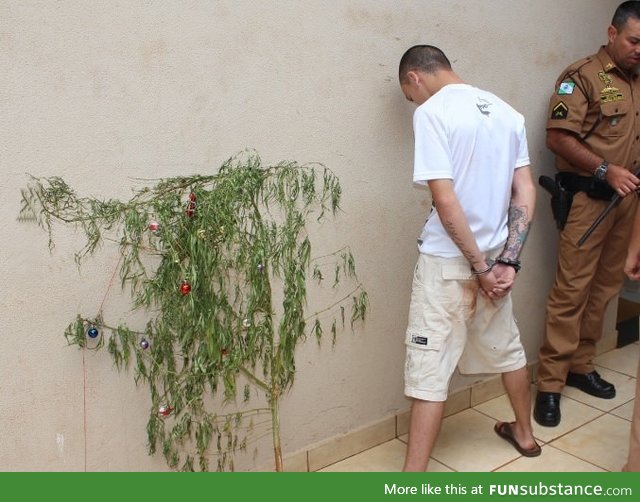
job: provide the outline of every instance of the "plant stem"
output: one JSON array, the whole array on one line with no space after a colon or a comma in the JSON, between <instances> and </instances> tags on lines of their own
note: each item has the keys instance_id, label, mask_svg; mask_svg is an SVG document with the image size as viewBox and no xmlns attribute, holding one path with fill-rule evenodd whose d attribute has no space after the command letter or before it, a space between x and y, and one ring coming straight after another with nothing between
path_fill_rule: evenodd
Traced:
<instances>
[{"instance_id":1,"label":"plant stem","mask_svg":"<svg viewBox=\"0 0 640 502\"><path fill-rule=\"evenodd\" d=\"M275 468L276 472L283 472L283 467L280 431L279 410L279 399L274 390L272 390L269 402L272 416L272 432L275 463Z\"/></svg>"}]
</instances>

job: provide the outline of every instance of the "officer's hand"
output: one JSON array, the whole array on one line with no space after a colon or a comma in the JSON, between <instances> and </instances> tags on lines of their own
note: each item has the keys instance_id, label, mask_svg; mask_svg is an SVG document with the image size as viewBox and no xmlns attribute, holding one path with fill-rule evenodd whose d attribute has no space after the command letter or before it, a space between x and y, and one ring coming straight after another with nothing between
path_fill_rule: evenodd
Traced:
<instances>
[{"instance_id":1,"label":"officer's hand","mask_svg":"<svg viewBox=\"0 0 640 502\"><path fill-rule=\"evenodd\" d=\"M606 180L611 187L615 190L618 195L625 197L639 188L640 180L634 174L623 167L615 164L610 164L606 176Z\"/></svg>"},{"instance_id":2,"label":"officer's hand","mask_svg":"<svg viewBox=\"0 0 640 502\"><path fill-rule=\"evenodd\" d=\"M626 259L624 270L625 274L632 280L640 280L640 256L636 254L629 253Z\"/></svg>"}]
</instances>

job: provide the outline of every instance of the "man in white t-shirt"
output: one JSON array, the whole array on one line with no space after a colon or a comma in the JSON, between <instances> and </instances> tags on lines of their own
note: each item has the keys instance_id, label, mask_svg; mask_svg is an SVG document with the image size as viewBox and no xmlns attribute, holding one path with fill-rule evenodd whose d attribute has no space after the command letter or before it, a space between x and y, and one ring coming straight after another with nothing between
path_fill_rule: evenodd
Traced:
<instances>
[{"instance_id":1,"label":"man in white t-shirt","mask_svg":"<svg viewBox=\"0 0 640 502\"><path fill-rule=\"evenodd\" d=\"M413 118L415 140L414 183L429 185L434 205L418 241L420 253L414 276L406 339L405 394L413 400L404 471L425 471L439 431L450 380L456 366L464 373L500 373L515 415L515 422L497 422L494 431L524 456L538 456L542 451L532 435L530 412L530 394L525 355L513 315L510 291L520 266L519 255L527 236L535 205L535 189L530 170L524 118L497 96L464 83L453 70L445 54L435 46L421 45L410 48L401 59L399 70L400 86L406 98L418 105Z\"/></svg>"}]
</instances>

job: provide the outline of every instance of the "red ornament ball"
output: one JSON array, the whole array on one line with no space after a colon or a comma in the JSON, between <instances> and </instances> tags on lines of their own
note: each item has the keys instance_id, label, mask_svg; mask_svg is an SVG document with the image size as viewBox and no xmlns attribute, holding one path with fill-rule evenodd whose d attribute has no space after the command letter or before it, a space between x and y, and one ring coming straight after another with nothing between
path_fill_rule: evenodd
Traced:
<instances>
[{"instance_id":1,"label":"red ornament ball","mask_svg":"<svg viewBox=\"0 0 640 502\"><path fill-rule=\"evenodd\" d=\"M180 287L180 291L183 296L188 295L191 291L192 288L189 282L185 280L181 283Z\"/></svg>"},{"instance_id":2,"label":"red ornament ball","mask_svg":"<svg viewBox=\"0 0 640 502\"><path fill-rule=\"evenodd\" d=\"M170 406L166 405L161 405L158 410L158 414L163 417L166 417L170 415L173 410L174 409Z\"/></svg>"},{"instance_id":3,"label":"red ornament ball","mask_svg":"<svg viewBox=\"0 0 640 502\"><path fill-rule=\"evenodd\" d=\"M155 233L159 230L160 226L158 222L154 221L151 221L148 226L148 228L151 232Z\"/></svg>"},{"instance_id":4,"label":"red ornament ball","mask_svg":"<svg viewBox=\"0 0 640 502\"><path fill-rule=\"evenodd\" d=\"M187 204L187 208L185 212L188 217L192 217L195 213L196 207L196 196L194 192L191 192L189 196L189 201Z\"/></svg>"}]
</instances>

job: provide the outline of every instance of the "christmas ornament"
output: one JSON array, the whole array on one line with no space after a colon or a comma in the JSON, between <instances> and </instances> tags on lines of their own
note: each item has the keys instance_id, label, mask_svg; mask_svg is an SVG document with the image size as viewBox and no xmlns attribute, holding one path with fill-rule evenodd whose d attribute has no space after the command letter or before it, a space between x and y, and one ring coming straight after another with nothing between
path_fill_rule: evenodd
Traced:
<instances>
[{"instance_id":1,"label":"christmas ornament","mask_svg":"<svg viewBox=\"0 0 640 502\"><path fill-rule=\"evenodd\" d=\"M249 319L245 318L242 323L244 328L249 328L251 325L251 321Z\"/></svg>"},{"instance_id":2,"label":"christmas ornament","mask_svg":"<svg viewBox=\"0 0 640 502\"><path fill-rule=\"evenodd\" d=\"M189 201L187 204L186 214L188 217L192 217L195 213L196 207L196 196L194 192L191 192L189 196Z\"/></svg>"},{"instance_id":3,"label":"christmas ornament","mask_svg":"<svg viewBox=\"0 0 640 502\"><path fill-rule=\"evenodd\" d=\"M183 280L180 286L180 291L183 296L184 296L190 293L191 291L191 287L190 283L186 280Z\"/></svg>"},{"instance_id":4,"label":"christmas ornament","mask_svg":"<svg viewBox=\"0 0 640 502\"><path fill-rule=\"evenodd\" d=\"M151 221L148 226L148 228L152 233L156 233L158 232L160 227L159 223L155 221Z\"/></svg>"},{"instance_id":5,"label":"christmas ornament","mask_svg":"<svg viewBox=\"0 0 640 502\"><path fill-rule=\"evenodd\" d=\"M158 413L160 416L165 417L169 416L173 410L174 409L170 406L166 405L161 405L159 408Z\"/></svg>"},{"instance_id":6,"label":"christmas ornament","mask_svg":"<svg viewBox=\"0 0 640 502\"><path fill-rule=\"evenodd\" d=\"M148 349L150 345L148 340L146 338L142 338L140 342L140 347L144 350Z\"/></svg>"},{"instance_id":7,"label":"christmas ornament","mask_svg":"<svg viewBox=\"0 0 640 502\"><path fill-rule=\"evenodd\" d=\"M257 268L258 272L262 272L264 269L264 265L261 263L257 265Z\"/></svg>"},{"instance_id":8,"label":"christmas ornament","mask_svg":"<svg viewBox=\"0 0 640 502\"><path fill-rule=\"evenodd\" d=\"M94 339L99 336L99 331L94 325L87 330L87 336L90 338Z\"/></svg>"}]
</instances>

